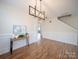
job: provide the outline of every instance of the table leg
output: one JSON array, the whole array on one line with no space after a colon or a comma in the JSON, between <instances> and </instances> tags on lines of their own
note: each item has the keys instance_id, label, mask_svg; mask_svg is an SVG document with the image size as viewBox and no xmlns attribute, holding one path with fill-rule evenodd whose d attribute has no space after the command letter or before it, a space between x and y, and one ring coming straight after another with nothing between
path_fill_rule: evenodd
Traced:
<instances>
[{"instance_id":1,"label":"table leg","mask_svg":"<svg viewBox=\"0 0 79 59\"><path fill-rule=\"evenodd\" d=\"M26 45L28 42L28 47L29 45L29 39L26 39Z\"/></svg>"},{"instance_id":2,"label":"table leg","mask_svg":"<svg viewBox=\"0 0 79 59\"><path fill-rule=\"evenodd\" d=\"M10 52L12 55L13 47L13 42L14 41L10 40Z\"/></svg>"}]
</instances>

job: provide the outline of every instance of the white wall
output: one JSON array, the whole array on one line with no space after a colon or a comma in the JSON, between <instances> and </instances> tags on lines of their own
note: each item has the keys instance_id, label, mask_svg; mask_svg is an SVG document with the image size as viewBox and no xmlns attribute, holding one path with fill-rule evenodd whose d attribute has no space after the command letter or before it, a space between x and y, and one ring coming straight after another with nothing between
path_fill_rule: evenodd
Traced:
<instances>
[{"instance_id":1,"label":"white wall","mask_svg":"<svg viewBox=\"0 0 79 59\"><path fill-rule=\"evenodd\" d=\"M48 38L49 39L58 41L70 44L77 45L77 39L78 41L77 34L77 30L76 30L73 28L62 22L57 19L57 17L54 17L51 19L52 23L49 23L49 20L45 20L47 21L43 22L42 27L42 33L44 38Z\"/></svg>"},{"instance_id":2,"label":"white wall","mask_svg":"<svg viewBox=\"0 0 79 59\"><path fill-rule=\"evenodd\" d=\"M26 25L27 27L27 32L29 32L30 38L30 44L35 42L38 41L37 36L37 29L38 23L37 22L37 18L33 18L35 17L29 15L29 0L24 1L26 0L16 0L18 1L14 0L9 0L5 1L7 0L3 0L1 1L0 2L0 54L4 54L3 53L9 52L10 46L10 39L12 35L13 29L13 25ZM22 47L26 44L26 41L25 40L21 40L23 41L14 42L14 49L16 49Z\"/></svg>"},{"instance_id":3,"label":"white wall","mask_svg":"<svg viewBox=\"0 0 79 59\"><path fill-rule=\"evenodd\" d=\"M78 12L78 0L48 0L50 1L46 0L43 0L44 9L45 9L47 16L46 14L47 18L45 21L45 22L42 23L42 34L44 38L46 38L58 41L71 44L76 45L77 45L77 39L78 41L77 35L77 24L78 18L77 20L78 16L77 14ZM64 20L66 20L66 23L70 24L68 25L63 22L62 22L56 18L59 16L61 16L65 14L72 14L72 17L68 18L64 18ZM50 19L52 22L53 23L49 23ZM70 27L72 26L73 26L74 27ZM71 26L68 26L70 25L71 25ZM76 29L74 29L75 27Z\"/></svg>"}]
</instances>

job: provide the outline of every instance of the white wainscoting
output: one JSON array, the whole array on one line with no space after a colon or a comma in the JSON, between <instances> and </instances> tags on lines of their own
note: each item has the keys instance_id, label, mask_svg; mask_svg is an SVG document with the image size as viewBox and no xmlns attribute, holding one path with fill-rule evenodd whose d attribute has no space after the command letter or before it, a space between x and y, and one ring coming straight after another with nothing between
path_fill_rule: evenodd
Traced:
<instances>
[{"instance_id":1,"label":"white wainscoting","mask_svg":"<svg viewBox=\"0 0 79 59\"><path fill-rule=\"evenodd\" d=\"M5 53L9 52L10 48L10 42L11 34L0 34L0 55L4 54ZM15 42L14 43L13 48L14 50L18 48L20 48L26 45L26 41L24 40L20 40ZM30 34L31 36L29 40L30 45L31 44L38 41L37 36L37 34L36 33L32 33Z\"/></svg>"}]
</instances>

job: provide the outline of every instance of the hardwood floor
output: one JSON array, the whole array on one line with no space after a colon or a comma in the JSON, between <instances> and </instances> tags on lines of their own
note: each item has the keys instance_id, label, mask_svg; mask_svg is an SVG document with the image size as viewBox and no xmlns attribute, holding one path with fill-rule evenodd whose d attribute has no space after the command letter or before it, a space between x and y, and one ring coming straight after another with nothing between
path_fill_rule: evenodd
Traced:
<instances>
[{"instance_id":1,"label":"hardwood floor","mask_svg":"<svg viewBox=\"0 0 79 59\"><path fill-rule=\"evenodd\" d=\"M13 52L12 56L10 53L6 53L6 54L0 56L0 59L77 59L77 54L78 50L77 52L77 46L75 46L68 44L63 43L51 40L46 39L42 39L42 40L36 43L30 45L29 47L27 46L20 48L14 51Z\"/></svg>"}]
</instances>

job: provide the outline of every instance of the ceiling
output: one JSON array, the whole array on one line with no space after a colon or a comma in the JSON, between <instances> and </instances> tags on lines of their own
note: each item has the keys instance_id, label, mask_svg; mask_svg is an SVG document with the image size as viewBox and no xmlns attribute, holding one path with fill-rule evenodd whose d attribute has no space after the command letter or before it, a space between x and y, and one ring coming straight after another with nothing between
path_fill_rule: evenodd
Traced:
<instances>
[{"instance_id":1,"label":"ceiling","mask_svg":"<svg viewBox=\"0 0 79 59\"><path fill-rule=\"evenodd\" d=\"M77 6L78 8L78 0L42 0L42 10L46 11L48 15L55 16L62 16L64 14L68 14L77 15L78 11L77 13L78 9ZM12 5L12 4L18 7L24 7L23 4L26 4L31 5L29 4L35 5L35 2L36 0L11 0L13 1L9 0L0 0L0 4L1 3L7 4L5 3ZM39 1L37 4L39 5ZM38 1L40 0L37 0Z\"/></svg>"},{"instance_id":2,"label":"ceiling","mask_svg":"<svg viewBox=\"0 0 79 59\"><path fill-rule=\"evenodd\" d=\"M43 0L43 2L42 3L44 7L45 5L45 10L47 10L49 14L53 15L54 16L62 16L64 14L68 14L77 15L78 11L77 13L78 7L77 9L78 5L78 0Z\"/></svg>"}]
</instances>

